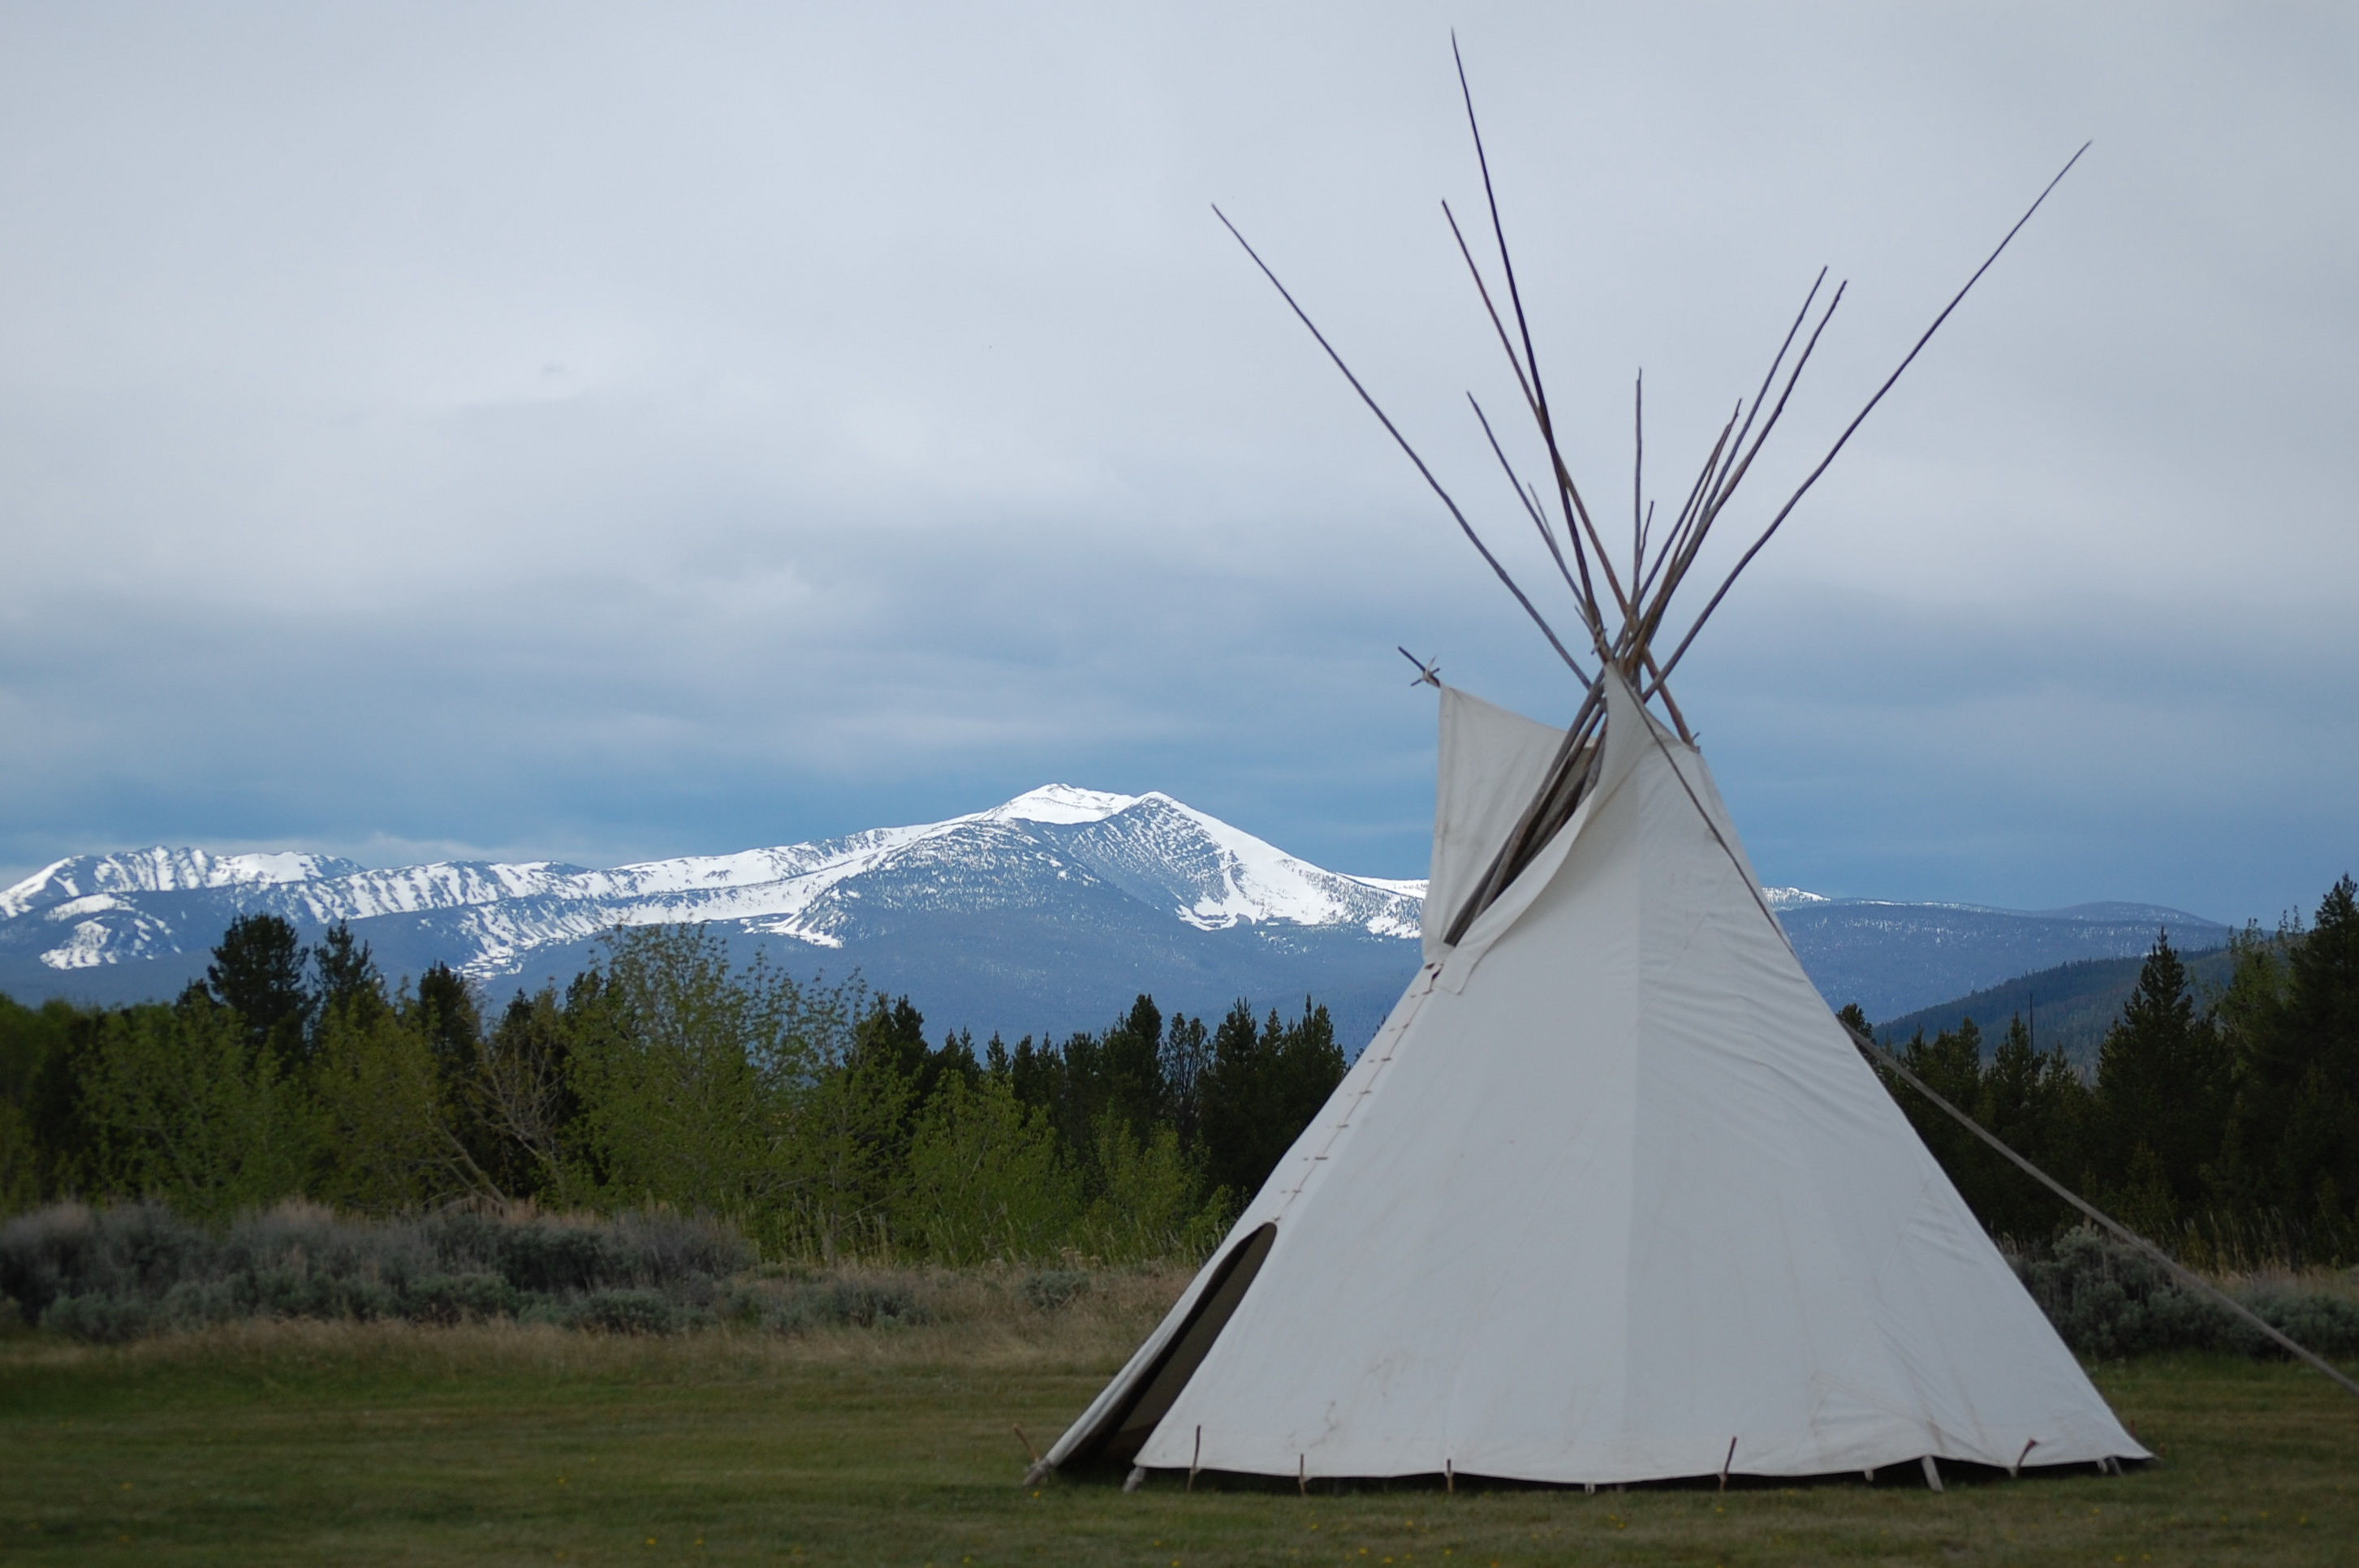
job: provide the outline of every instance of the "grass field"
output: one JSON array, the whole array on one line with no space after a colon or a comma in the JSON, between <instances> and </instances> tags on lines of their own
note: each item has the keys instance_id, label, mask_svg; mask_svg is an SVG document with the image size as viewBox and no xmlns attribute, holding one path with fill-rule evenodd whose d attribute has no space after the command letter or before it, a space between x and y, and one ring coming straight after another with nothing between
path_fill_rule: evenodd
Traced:
<instances>
[{"instance_id":1,"label":"grass field","mask_svg":"<svg viewBox=\"0 0 2359 1568\"><path fill-rule=\"evenodd\" d=\"M100 1350L30 1336L0 1343L0 1563L935 1563L1312 1564L1940 1563L2334 1563L2359 1561L2359 1400L2294 1368L2220 1358L2162 1359L2098 1369L2098 1382L2161 1461L2132 1476L1958 1479L1940 1496L1914 1484L1636 1489L1623 1493L1371 1488L1340 1495L1153 1483L1131 1496L1108 1484L1017 1485L1026 1462L1012 1422L1041 1441L1079 1411L1176 1283L1150 1278L1024 1320L777 1336L712 1333L662 1341L513 1328L266 1324Z\"/></svg>"}]
</instances>

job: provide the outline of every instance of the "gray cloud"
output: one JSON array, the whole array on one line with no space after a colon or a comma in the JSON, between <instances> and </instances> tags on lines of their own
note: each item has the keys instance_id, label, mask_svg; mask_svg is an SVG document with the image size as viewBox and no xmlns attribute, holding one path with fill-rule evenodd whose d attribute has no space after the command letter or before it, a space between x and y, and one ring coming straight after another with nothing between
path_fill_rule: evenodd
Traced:
<instances>
[{"instance_id":1,"label":"gray cloud","mask_svg":"<svg viewBox=\"0 0 2359 1568\"><path fill-rule=\"evenodd\" d=\"M2308 901L2354 857L2354 521L2337 464L2359 334L2354 23L2334 8L1655 7L1642 11L1393 8L18 8L0 26L0 868L127 843L300 844L380 860L475 851L592 860L727 848L970 809L1046 779L1171 791L1332 865L1413 875L1422 856L1430 719L1392 643L1540 714L1564 706L1563 676L1205 210L1222 200L1536 582L1462 398L1512 399L1433 202L1478 201L1446 55L1452 23L1466 43L1544 355L1593 492L1626 505L1629 376L1647 366L1652 484L1674 492L1822 264L1854 281L1755 508L1789 484L2072 146L2098 144L1736 593L1680 682L1766 875L1850 892L2030 904L2134 895L2234 919Z\"/></svg>"}]
</instances>

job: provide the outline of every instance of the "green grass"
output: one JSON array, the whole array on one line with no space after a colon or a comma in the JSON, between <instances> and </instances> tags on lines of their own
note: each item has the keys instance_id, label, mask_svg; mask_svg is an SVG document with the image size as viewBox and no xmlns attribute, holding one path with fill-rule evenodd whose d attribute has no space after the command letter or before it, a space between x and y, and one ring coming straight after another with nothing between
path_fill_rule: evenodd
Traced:
<instances>
[{"instance_id":1,"label":"green grass","mask_svg":"<svg viewBox=\"0 0 2359 1568\"><path fill-rule=\"evenodd\" d=\"M1152 1482L1138 1493L1061 1480L1027 1492L1015 1422L1040 1440L1079 1411L1169 1287L1151 1281L1128 1297L1017 1322L823 1334L795 1341L719 1334L657 1342L517 1329L265 1325L103 1351L28 1336L0 1344L0 1563L670 1563L1280 1564L1885 1562L2322 1563L2359 1561L2359 1400L2294 1368L2214 1358L2154 1360L2098 1370L2105 1392L2162 1460L2124 1478L1957 1479L1939 1497L1914 1484L1577 1491L1372 1488L1336 1496Z\"/></svg>"}]
</instances>

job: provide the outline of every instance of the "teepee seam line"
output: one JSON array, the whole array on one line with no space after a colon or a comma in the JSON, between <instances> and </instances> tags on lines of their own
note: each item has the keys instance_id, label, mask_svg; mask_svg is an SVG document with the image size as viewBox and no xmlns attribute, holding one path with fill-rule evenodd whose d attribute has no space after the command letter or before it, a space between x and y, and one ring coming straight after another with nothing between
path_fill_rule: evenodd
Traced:
<instances>
[{"instance_id":1,"label":"teepee seam line","mask_svg":"<svg viewBox=\"0 0 2359 1568\"><path fill-rule=\"evenodd\" d=\"M1412 989L1405 1000L1414 1003L1402 1017L1390 1021L1367 1049L1371 1054L1382 1049L1366 1078L1336 1121L1330 1124L1327 1136L1309 1157L1301 1162L1296 1183L1288 1191L1271 1218L1283 1217L1309 1186L1319 1164L1328 1162L1339 1140L1353 1126L1353 1119L1363 1104L1371 1097L1392 1060L1399 1042L1415 1021L1434 987L1440 965L1426 965L1421 987Z\"/></svg>"}]
</instances>

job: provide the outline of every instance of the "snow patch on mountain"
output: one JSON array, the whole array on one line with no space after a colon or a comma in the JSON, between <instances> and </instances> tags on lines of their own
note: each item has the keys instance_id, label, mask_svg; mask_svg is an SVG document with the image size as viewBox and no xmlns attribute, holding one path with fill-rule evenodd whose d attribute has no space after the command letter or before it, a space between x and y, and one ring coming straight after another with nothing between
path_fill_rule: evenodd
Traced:
<instances>
[{"instance_id":1,"label":"snow patch on mountain","mask_svg":"<svg viewBox=\"0 0 2359 1568\"><path fill-rule=\"evenodd\" d=\"M1379 891L1397 893L1422 901L1429 891L1430 879L1388 879L1352 875L1351 880Z\"/></svg>"},{"instance_id":2,"label":"snow patch on mountain","mask_svg":"<svg viewBox=\"0 0 2359 1568\"><path fill-rule=\"evenodd\" d=\"M101 893L164 892L293 883L362 871L358 863L331 857L297 853L245 853L216 856L198 849L158 847L113 855L75 857L59 860L0 892L0 920L14 919L32 911Z\"/></svg>"},{"instance_id":3,"label":"snow patch on mountain","mask_svg":"<svg viewBox=\"0 0 2359 1568\"><path fill-rule=\"evenodd\" d=\"M1022 820L1047 823L1068 824L1101 821L1138 804L1140 797L1093 791L1062 784L1049 784L1028 792L967 820Z\"/></svg>"}]
</instances>

